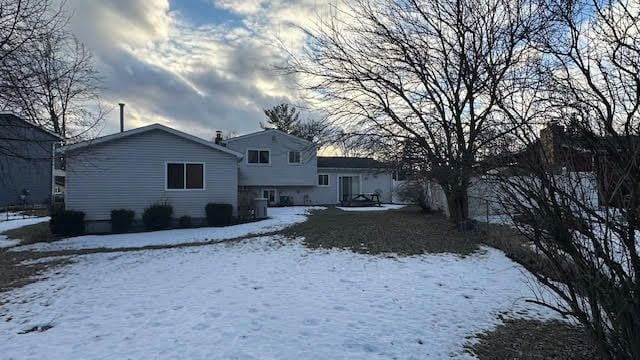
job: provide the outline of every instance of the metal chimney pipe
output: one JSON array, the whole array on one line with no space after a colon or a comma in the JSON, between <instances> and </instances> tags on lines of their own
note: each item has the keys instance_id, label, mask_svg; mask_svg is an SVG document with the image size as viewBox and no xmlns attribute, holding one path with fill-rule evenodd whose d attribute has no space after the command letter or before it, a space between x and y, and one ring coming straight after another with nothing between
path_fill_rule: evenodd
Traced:
<instances>
[{"instance_id":1,"label":"metal chimney pipe","mask_svg":"<svg viewBox=\"0 0 640 360\"><path fill-rule=\"evenodd\" d=\"M124 109L125 103L119 103L120 111L120 132L123 132L124 130Z\"/></svg>"}]
</instances>

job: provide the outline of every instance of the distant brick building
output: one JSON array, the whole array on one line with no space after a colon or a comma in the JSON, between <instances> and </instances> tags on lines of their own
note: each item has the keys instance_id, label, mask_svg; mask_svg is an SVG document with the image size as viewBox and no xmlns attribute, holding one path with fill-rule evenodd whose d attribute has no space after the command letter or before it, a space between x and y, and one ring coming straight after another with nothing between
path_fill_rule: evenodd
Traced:
<instances>
[{"instance_id":1,"label":"distant brick building","mask_svg":"<svg viewBox=\"0 0 640 360\"><path fill-rule=\"evenodd\" d=\"M592 172L594 167L593 156L589 146L585 146L585 140L577 136L570 136L561 125L552 123L548 126L540 131L540 144L544 156L554 172L558 171L581 172Z\"/></svg>"}]
</instances>

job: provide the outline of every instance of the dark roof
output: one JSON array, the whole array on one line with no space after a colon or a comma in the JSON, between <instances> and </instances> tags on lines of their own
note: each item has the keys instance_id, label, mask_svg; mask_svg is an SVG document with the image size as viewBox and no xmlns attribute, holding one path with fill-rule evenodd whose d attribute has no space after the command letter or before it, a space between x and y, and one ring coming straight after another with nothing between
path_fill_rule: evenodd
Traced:
<instances>
[{"instance_id":1,"label":"dark roof","mask_svg":"<svg viewBox=\"0 0 640 360\"><path fill-rule=\"evenodd\" d=\"M317 167L322 168L386 168L386 165L372 158L362 157L322 157L320 155L317 159Z\"/></svg>"},{"instance_id":2,"label":"dark roof","mask_svg":"<svg viewBox=\"0 0 640 360\"><path fill-rule=\"evenodd\" d=\"M0 113L0 119L5 125L22 127L27 126L38 130L43 133L48 135L58 140L62 140L61 136L55 133L22 118L12 113Z\"/></svg>"}]
</instances>

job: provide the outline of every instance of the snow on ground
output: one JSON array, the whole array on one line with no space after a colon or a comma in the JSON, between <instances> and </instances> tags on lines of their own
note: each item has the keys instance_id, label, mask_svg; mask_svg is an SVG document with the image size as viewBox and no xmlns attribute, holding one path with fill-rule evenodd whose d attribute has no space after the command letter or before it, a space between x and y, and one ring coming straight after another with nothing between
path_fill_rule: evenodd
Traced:
<instances>
[{"instance_id":1,"label":"snow on ground","mask_svg":"<svg viewBox=\"0 0 640 360\"><path fill-rule=\"evenodd\" d=\"M18 212L7 211L5 212L0 212L0 221L14 220L19 219L33 218L38 216L34 216L28 215L24 213Z\"/></svg>"},{"instance_id":2,"label":"snow on ground","mask_svg":"<svg viewBox=\"0 0 640 360\"><path fill-rule=\"evenodd\" d=\"M23 218L25 219L20 218L12 220L4 221L0 221L0 233L25 226L39 223L49 221L51 217L36 217L32 218Z\"/></svg>"},{"instance_id":3,"label":"snow on ground","mask_svg":"<svg viewBox=\"0 0 640 360\"><path fill-rule=\"evenodd\" d=\"M224 227L210 227L187 229L179 229L150 232L106 235L88 235L80 236L49 243L38 243L11 249L18 251L30 250L35 251L46 251L97 248L115 248L138 247L157 245L170 245L210 241L230 239L253 234L261 234L280 230L293 224L305 221L310 210L326 209L322 207L285 207L281 208L268 208L269 219L255 222Z\"/></svg>"},{"instance_id":4,"label":"snow on ground","mask_svg":"<svg viewBox=\"0 0 640 360\"><path fill-rule=\"evenodd\" d=\"M345 211L382 211L399 209L404 207L407 205L401 204L382 204L381 206L365 207L336 207L339 209Z\"/></svg>"},{"instance_id":5,"label":"snow on ground","mask_svg":"<svg viewBox=\"0 0 640 360\"><path fill-rule=\"evenodd\" d=\"M0 249L5 248L12 247L18 245L20 242L20 240L10 239L3 235L0 235Z\"/></svg>"},{"instance_id":6,"label":"snow on ground","mask_svg":"<svg viewBox=\"0 0 640 360\"><path fill-rule=\"evenodd\" d=\"M462 350L467 337L494 326L499 312L526 312L533 318L549 318L550 313L523 300L532 295L523 268L511 261L500 251L486 248L484 253L463 257L452 255L425 255L397 259L364 255L342 250L310 250L297 241L265 237L234 243L223 243L207 246L76 256L77 261L46 279L0 296L0 300L9 302L0 308L0 341L5 358L95 358L96 354L106 358L273 359L431 359L472 358ZM44 332L20 333L38 326L53 326Z\"/></svg>"},{"instance_id":7,"label":"snow on ground","mask_svg":"<svg viewBox=\"0 0 640 360\"><path fill-rule=\"evenodd\" d=\"M478 221L487 223L492 224L509 225L513 225L513 221L511 216L507 214L501 214L497 215L489 215L488 217L485 215L481 216L477 216L472 219L474 219Z\"/></svg>"}]
</instances>

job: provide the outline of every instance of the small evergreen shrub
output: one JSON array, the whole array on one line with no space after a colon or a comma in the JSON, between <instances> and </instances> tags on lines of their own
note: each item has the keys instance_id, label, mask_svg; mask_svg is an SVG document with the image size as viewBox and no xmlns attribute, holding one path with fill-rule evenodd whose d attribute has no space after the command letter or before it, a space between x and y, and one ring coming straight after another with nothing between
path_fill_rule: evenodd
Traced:
<instances>
[{"instance_id":1,"label":"small evergreen shrub","mask_svg":"<svg viewBox=\"0 0 640 360\"><path fill-rule=\"evenodd\" d=\"M232 219L233 209L232 205L228 204L212 203L208 203L205 208L206 216L208 225L213 226L226 226L231 224Z\"/></svg>"},{"instance_id":2,"label":"small evergreen shrub","mask_svg":"<svg viewBox=\"0 0 640 360\"><path fill-rule=\"evenodd\" d=\"M60 210L62 211L57 211L51 214L51 219L49 223L50 229L53 234L66 236L79 235L83 233L85 229L84 220L85 214L84 212L67 210Z\"/></svg>"},{"instance_id":3,"label":"small evergreen shrub","mask_svg":"<svg viewBox=\"0 0 640 360\"><path fill-rule=\"evenodd\" d=\"M178 223L178 227L181 228L190 228L193 226L192 223L192 218L189 216L183 216L179 218Z\"/></svg>"},{"instance_id":4,"label":"small evergreen shrub","mask_svg":"<svg viewBox=\"0 0 640 360\"><path fill-rule=\"evenodd\" d=\"M134 220L135 214L134 210L121 209L111 210L111 222L112 232L117 233L124 233L130 231Z\"/></svg>"},{"instance_id":5,"label":"small evergreen shrub","mask_svg":"<svg viewBox=\"0 0 640 360\"><path fill-rule=\"evenodd\" d=\"M150 230L160 230L168 228L170 226L173 209L171 205L167 204L154 204L149 207L144 211L142 219L145 229Z\"/></svg>"}]
</instances>

